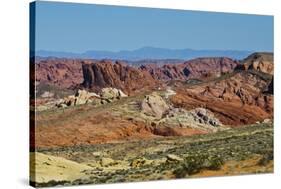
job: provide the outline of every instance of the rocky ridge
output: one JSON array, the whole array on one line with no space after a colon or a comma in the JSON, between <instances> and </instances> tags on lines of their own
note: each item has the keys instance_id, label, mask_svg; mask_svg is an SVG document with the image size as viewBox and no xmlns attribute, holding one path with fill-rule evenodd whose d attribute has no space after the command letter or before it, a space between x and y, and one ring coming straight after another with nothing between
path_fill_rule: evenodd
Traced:
<instances>
[{"instance_id":1,"label":"rocky ridge","mask_svg":"<svg viewBox=\"0 0 281 189\"><path fill-rule=\"evenodd\" d=\"M223 79L219 79L195 85L178 88L177 93L171 100L176 107L182 107L188 110L198 107L203 107L208 109L215 113L222 123L228 125L239 125L255 123L257 121L261 121L267 118L273 118L273 95L268 93L263 93L272 80L265 80L258 75L248 72L239 72Z\"/></svg>"},{"instance_id":2,"label":"rocky ridge","mask_svg":"<svg viewBox=\"0 0 281 189\"><path fill-rule=\"evenodd\" d=\"M253 70L268 74L273 75L274 73L274 60L273 53L254 53L252 54L243 60L242 60L240 65L239 67L245 70Z\"/></svg>"},{"instance_id":3,"label":"rocky ridge","mask_svg":"<svg viewBox=\"0 0 281 189\"><path fill-rule=\"evenodd\" d=\"M107 87L113 87L118 88L130 95L140 90L155 88L159 87L159 83L168 80L185 80L193 78L199 78L203 79L213 77L217 77L221 75L232 71L236 67L237 62L229 58L221 57L223 58L199 58L175 64L166 64L162 65L154 64L148 64L142 65L137 68L120 61L102 60L90 60L68 59L57 58L55 59L46 59L38 60L35 64L36 77L35 78L36 85L43 84L57 87L59 89L72 89L83 88L97 92L101 89Z\"/></svg>"},{"instance_id":4,"label":"rocky ridge","mask_svg":"<svg viewBox=\"0 0 281 189\"><path fill-rule=\"evenodd\" d=\"M128 96L120 90L115 88L102 88L100 94L98 94L84 90L78 90L74 95L70 95L61 99L56 99L52 98L53 96L54 95L48 96L44 95L44 98L49 98L46 103L39 104L35 107L37 111L41 111L56 108L65 108L71 106L76 106L86 104L90 104L98 106L99 105L114 102L112 101L118 100L124 97Z\"/></svg>"},{"instance_id":5,"label":"rocky ridge","mask_svg":"<svg viewBox=\"0 0 281 189\"><path fill-rule=\"evenodd\" d=\"M35 78L36 86L40 84L41 83L46 84L57 87L60 89L64 89L68 88L73 87L83 82L82 63L80 60L72 59L44 59L37 62L35 64Z\"/></svg>"},{"instance_id":6,"label":"rocky ridge","mask_svg":"<svg viewBox=\"0 0 281 189\"><path fill-rule=\"evenodd\" d=\"M140 69L148 71L152 76L153 78L161 80L185 80L195 78L199 78L203 79L213 77L218 77L222 75L233 71L236 66L237 66L238 62L226 57L220 58L199 58L190 60L183 63L177 64L166 64L162 66L159 66L155 64L151 64L145 65L140 66Z\"/></svg>"},{"instance_id":7,"label":"rocky ridge","mask_svg":"<svg viewBox=\"0 0 281 189\"><path fill-rule=\"evenodd\" d=\"M102 88L109 87L113 87L118 88L125 92L127 95L133 94L140 90L149 89L155 88L158 82L154 79L152 77L148 72L140 70L130 66L118 61L114 63L110 61L101 61L96 63L86 64L82 64L83 76L83 82L81 86L89 90L98 91Z\"/></svg>"}]
</instances>

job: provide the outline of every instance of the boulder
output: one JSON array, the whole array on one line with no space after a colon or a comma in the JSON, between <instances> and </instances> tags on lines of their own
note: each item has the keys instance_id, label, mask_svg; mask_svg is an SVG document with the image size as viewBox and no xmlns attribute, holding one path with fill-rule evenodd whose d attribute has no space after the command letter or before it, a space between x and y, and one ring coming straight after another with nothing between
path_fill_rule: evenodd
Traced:
<instances>
[{"instance_id":1,"label":"boulder","mask_svg":"<svg viewBox=\"0 0 281 189\"><path fill-rule=\"evenodd\" d=\"M90 99L90 98L94 97L98 97L100 96L95 93L92 93L85 90L78 90L76 94L75 95L75 105L79 105L88 103Z\"/></svg>"},{"instance_id":2,"label":"boulder","mask_svg":"<svg viewBox=\"0 0 281 189\"><path fill-rule=\"evenodd\" d=\"M215 116L212 112L204 108L197 108L191 111L191 112L193 115L195 120L208 125L214 126L214 127L222 125L222 124Z\"/></svg>"},{"instance_id":3,"label":"boulder","mask_svg":"<svg viewBox=\"0 0 281 189\"><path fill-rule=\"evenodd\" d=\"M115 163L115 161L113 159L109 158L102 158L100 162L101 166L109 166Z\"/></svg>"},{"instance_id":4,"label":"boulder","mask_svg":"<svg viewBox=\"0 0 281 189\"><path fill-rule=\"evenodd\" d=\"M78 90L75 95L71 95L65 98L56 104L57 107L61 107L72 106L85 104L94 102L93 98L94 99L101 98L96 93L92 93L85 90Z\"/></svg>"},{"instance_id":5,"label":"boulder","mask_svg":"<svg viewBox=\"0 0 281 189\"><path fill-rule=\"evenodd\" d=\"M272 120L270 119L264 119L262 123L267 123L265 124L272 123Z\"/></svg>"},{"instance_id":6,"label":"boulder","mask_svg":"<svg viewBox=\"0 0 281 189\"><path fill-rule=\"evenodd\" d=\"M121 90L115 88L111 88L111 87L109 88L103 88L101 92L100 97L104 99L114 100L115 99L119 99L123 97L127 97L128 96L121 91Z\"/></svg>"},{"instance_id":7,"label":"boulder","mask_svg":"<svg viewBox=\"0 0 281 189\"><path fill-rule=\"evenodd\" d=\"M174 161L179 161L177 162L183 161L183 158L180 157L176 155L172 154L169 154L165 157L167 157L167 161L171 161L169 162Z\"/></svg>"},{"instance_id":8,"label":"boulder","mask_svg":"<svg viewBox=\"0 0 281 189\"><path fill-rule=\"evenodd\" d=\"M156 93L153 93L149 95L146 95L144 99L141 104L142 113L146 114L146 115L155 117L157 119L161 119L164 114L165 113L169 110L169 106L167 104L163 99L163 98Z\"/></svg>"},{"instance_id":9,"label":"boulder","mask_svg":"<svg viewBox=\"0 0 281 189\"><path fill-rule=\"evenodd\" d=\"M54 97L54 93L47 91L46 91L40 96L43 98L50 98Z\"/></svg>"},{"instance_id":10,"label":"boulder","mask_svg":"<svg viewBox=\"0 0 281 189\"><path fill-rule=\"evenodd\" d=\"M123 97L124 97L128 96L125 94L120 90L113 88L103 88L101 92L101 95L99 95L95 93L86 91L87 90L78 90L75 95L71 95L63 99L56 103L56 107L60 107L58 108L69 106L73 106L86 104L93 103L98 104L102 104L109 103L116 99L119 99Z\"/></svg>"}]
</instances>

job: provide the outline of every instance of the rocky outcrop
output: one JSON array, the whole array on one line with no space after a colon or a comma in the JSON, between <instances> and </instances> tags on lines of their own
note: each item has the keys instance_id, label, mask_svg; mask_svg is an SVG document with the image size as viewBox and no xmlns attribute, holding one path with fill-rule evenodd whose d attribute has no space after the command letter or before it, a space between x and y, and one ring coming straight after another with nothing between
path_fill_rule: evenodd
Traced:
<instances>
[{"instance_id":1,"label":"rocky outcrop","mask_svg":"<svg viewBox=\"0 0 281 189\"><path fill-rule=\"evenodd\" d=\"M138 68L131 66L119 61L101 60L86 60L72 59L54 58L40 59L35 64L35 85L44 84L57 87L59 89L76 89L80 86L88 90L92 90L96 92L105 87L113 87L118 88L130 95L142 90L154 88L157 88L162 81L173 80L183 80L195 78L203 78L216 77L232 71L236 66L237 62L231 59L222 57L224 58L197 58L183 63L158 65L159 64L150 64L142 65Z\"/></svg>"},{"instance_id":2,"label":"rocky outcrop","mask_svg":"<svg viewBox=\"0 0 281 189\"><path fill-rule=\"evenodd\" d=\"M168 136L173 136L182 135L176 130L179 128L189 128L200 131L209 132L215 132L221 129L222 124L210 110L202 108L196 108L188 111L182 108L176 108L169 105L167 103L161 96L155 92L151 94L145 96L141 104L141 112L145 115L141 116L146 120L144 121L150 120L154 130L154 134Z\"/></svg>"},{"instance_id":3,"label":"rocky outcrop","mask_svg":"<svg viewBox=\"0 0 281 189\"><path fill-rule=\"evenodd\" d=\"M274 74L274 66L273 53L253 53L242 61L240 66L239 67L244 70L255 70L264 73L272 75Z\"/></svg>"},{"instance_id":4,"label":"rocky outcrop","mask_svg":"<svg viewBox=\"0 0 281 189\"><path fill-rule=\"evenodd\" d=\"M110 61L102 60L104 61L100 61L90 64L82 64L83 76L84 80L82 84L83 87L94 91L98 91L102 88L109 87L113 87L118 88L125 92L125 93L129 95L141 90L154 88L157 83L148 72L140 70L130 66L118 61L114 63Z\"/></svg>"},{"instance_id":5,"label":"rocky outcrop","mask_svg":"<svg viewBox=\"0 0 281 189\"><path fill-rule=\"evenodd\" d=\"M151 74L152 77L158 80L171 80L176 79L183 80L187 78L188 78L189 74L190 74L188 70L184 70L183 65L184 64L166 64L162 66L157 65L153 64L146 64L148 65L144 65L140 66L140 70L147 71Z\"/></svg>"},{"instance_id":6,"label":"rocky outcrop","mask_svg":"<svg viewBox=\"0 0 281 189\"><path fill-rule=\"evenodd\" d=\"M153 93L149 95L146 95L144 99L141 104L141 109L143 114L144 113L146 115L155 117L157 119L161 119L164 114L169 110L169 107L163 99L163 98L156 93Z\"/></svg>"},{"instance_id":7,"label":"rocky outcrop","mask_svg":"<svg viewBox=\"0 0 281 189\"><path fill-rule=\"evenodd\" d=\"M142 65L139 69L147 71L151 74L153 78L161 80L185 80L195 78L201 78L201 79L213 77L218 77L222 75L227 73L232 72L238 63L230 58L223 57L221 58L199 58L187 61L183 63L177 64L167 64L160 66L154 64Z\"/></svg>"},{"instance_id":8,"label":"rocky outcrop","mask_svg":"<svg viewBox=\"0 0 281 189\"><path fill-rule=\"evenodd\" d=\"M127 95L122 92L122 91L115 88L103 88L101 91L101 93L99 95L95 93L86 91L87 90L78 90L76 94L75 95L71 95L59 101L60 102L55 105L58 107L63 107L81 105L86 104L93 103L97 105L109 103L115 100L117 100L124 97L127 97Z\"/></svg>"},{"instance_id":9,"label":"rocky outcrop","mask_svg":"<svg viewBox=\"0 0 281 189\"><path fill-rule=\"evenodd\" d=\"M103 88L101 91L100 96L102 99L109 100L119 99L123 97L127 97L127 95L120 90L115 88Z\"/></svg>"},{"instance_id":10,"label":"rocky outcrop","mask_svg":"<svg viewBox=\"0 0 281 189\"><path fill-rule=\"evenodd\" d=\"M174 106L178 107L182 107L189 110L199 107L203 107L212 111L219 120L225 125L241 125L254 123L257 121L261 121L267 118L273 118L273 95L264 93L264 89L269 85L270 80L265 80L257 74L246 72L239 72L222 80L220 79L184 88L178 88L177 94L171 97L171 100Z\"/></svg>"},{"instance_id":11,"label":"rocky outcrop","mask_svg":"<svg viewBox=\"0 0 281 189\"><path fill-rule=\"evenodd\" d=\"M232 72L235 68L237 66L238 62L226 57L222 57L220 58L200 58L188 61L184 63L185 67L185 69L189 71L190 72L189 77L190 78L199 78L218 77L224 74L226 74Z\"/></svg>"},{"instance_id":12,"label":"rocky outcrop","mask_svg":"<svg viewBox=\"0 0 281 189\"><path fill-rule=\"evenodd\" d=\"M100 98L100 96L95 93L93 93L83 90L78 90L75 95L71 95L60 100L56 105L57 107L61 107L63 108L69 106L83 105L84 104L91 103L95 100L99 100Z\"/></svg>"},{"instance_id":13,"label":"rocky outcrop","mask_svg":"<svg viewBox=\"0 0 281 189\"><path fill-rule=\"evenodd\" d=\"M32 80L36 86L43 84L49 86L53 86L59 89L71 89L75 90L82 87L88 90L92 90L98 93L102 88L111 87L119 88L120 89L128 94L137 92L139 90L150 89L154 87L158 82L147 72L128 65L122 62L118 61L114 62L109 60L88 60L56 58L43 58L45 59L40 59L35 63L33 63L35 72L35 76Z\"/></svg>"},{"instance_id":14,"label":"rocky outcrop","mask_svg":"<svg viewBox=\"0 0 281 189\"><path fill-rule=\"evenodd\" d=\"M83 79L82 68L82 61L80 60L69 59L47 58L49 59L43 59L35 63L35 79L36 85L39 85L40 83L49 85L54 86L60 89L64 89L68 88L73 87L81 83L82 83Z\"/></svg>"},{"instance_id":15,"label":"rocky outcrop","mask_svg":"<svg viewBox=\"0 0 281 189\"><path fill-rule=\"evenodd\" d=\"M165 117L158 122L157 125L161 127L162 126L173 128L179 127L182 128L190 128L201 131L211 132L215 132L224 129L222 128L223 124L216 117L211 111L203 108L196 108L188 111L184 109L180 108L171 108L169 112L165 115Z\"/></svg>"},{"instance_id":16,"label":"rocky outcrop","mask_svg":"<svg viewBox=\"0 0 281 189\"><path fill-rule=\"evenodd\" d=\"M191 111L191 112L193 116L195 121L199 121L197 122L209 125L216 127L223 125L221 123L215 116L212 112L206 109L202 108L197 108Z\"/></svg>"},{"instance_id":17,"label":"rocky outcrop","mask_svg":"<svg viewBox=\"0 0 281 189\"><path fill-rule=\"evenodd\" d=\"M128 96L120 90L115 88L103 88L100 93L101 94L98 94L84 90L79 90L74 94L76 95L70 95L62 99L56 99L52 98L47 100L44 100L44 102L37 101L36 111L41 111L50 109L55 108L65 108L69 106L74 106L86 104L90 104L99 105L103 104L110 103L113 101L118 100L124 97Z\"/></svg>"}]
</instances>

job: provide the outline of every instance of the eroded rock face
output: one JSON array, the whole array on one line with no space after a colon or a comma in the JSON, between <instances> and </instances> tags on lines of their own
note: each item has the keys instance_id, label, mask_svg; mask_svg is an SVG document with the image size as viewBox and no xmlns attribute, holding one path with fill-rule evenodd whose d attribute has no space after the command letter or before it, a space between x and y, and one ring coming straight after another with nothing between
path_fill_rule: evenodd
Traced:
<instances>
[{"instance_id":1,"label":"eroded rock face","mask_svg":"<svg viewBox=\"0 0 281 189\"><path fill-rule=\"evenodd\" d=\"M82 68L82 61L80 60L56 58L51 58L47 59L44 59L39 61L35 63L35 79L36 85L43 83L53 86L55 86L60 89L64 89L68 88L73 87L81 83L82 83L83 79Z\"/></svg>"},{"instance_id":2,"label":"eroded rock face","mask_svg":"<svg viewBox=\"0 0 281 189\"><path fill-rule=\"evenodd\" d=\"M254 70L262 72L268 74L273 75L274 73L274 68L273 53L256 53L252 54L242 61L241 66L244 70Z\"/></svg>"},{"instance_id":3,"label":"eroded rock face","mask_svg":"<svg viewBox=\"0 0 281 189\"><path fill-rule=\"evenodd\" d=\"M147 71L151 74L153 78L160 80L167 80L178 79L182 80L186 79L189 75L190 74L188 70L185 73L184 71L183 64L174 64L176 65L170 64L166 64L162 66L160 66L153 64L147 64L149 65L144 65L140 66L140 69L146 71Z\"/></svg>"},{"instance_id":4,"label":"eroded rock face","mask_svg":"<svg viewBox=\"0 0 281 189\"><path fill-rule=\"evenodd\" d=\"M144 99L141 104L141 107L142 113L146 114L146 115L155 117L157 119L161 119L165 112L166 112L169 110L169 106L167 104L163 99L163 98L156 93L153 93L149 95L146 95Z\"/></svg>"},{"instance_id":5,"label":"eroded rock face","mask_svg":"<svg viewBox=\"0 0 281 189\"><path fill-rule=\"evenodd\" d=\"M239 63L229 58L224 57L220 58L199 58L187 61L183 63L177 64L166 64L162 66L160 66L153 64L144 65L140 66L140 69L143 70L147 71L151 74L153 78L161 80L184 80L194 78L200 78L202 79L212 77L218 77L226 73L232 72L237 65Z\"/></svg>"},{"instance_id":6,"label":"eroded rock face","mask_svg":"<svg viewBox=\"0 0 281 189\"><path fill-rule=\"evenodd\" d=\"M216 127L219 126L223 125L222 124L215 116L212 112L206 109L202 108L197 108L191 111L192 115L193 113L194 120L200 122L198 123L202 123Z\"/></svg>"},{"instance_id":7,"label":"eroded rock face","mask_svg":"<svg viewBox=\"0 0 281 189\"><path fill-rule=\"evenodd\" d=\"M96 91L100 90L102 88L112 87L119 88L127 94L135 93L137 91L155 87L157 83L148 72L137 69L120 62L114 63L110 61L101 61L90 64L82 64L83 74L83 78L84 80L82 86L88 89Z\"/></svg>"},{"instance_id":8,"label":"eroded rock face","mask_svg":"<svg viewBox=\"0 0 281 189\"><path fill-rule=\"evenodd\" d=\"M172 128L178 127L183 128L190 128L195 129L201 131L211 132L215 132L219 130L222 130L221 126L223 126L223 125L215 116L211 111L203 108L196 108L189 111L186 110L181 108L171 108L164 118L160 120L157 124L159 126L164 126Z\"/></svg>"},{"instance_id":9,"label":"eroded rock face","mask_svg":"<svg viewBox=\"0 0 281 189\"><path fill-rule=\"evenodd\" d=\"M188 61L184 63L185 67L185 69L189 70L190 74L190 78L218 77L222 75L233 71L236 66L237 66L238 62L226 57L223 57L219 58L200 58Z\"/></svg>"},{"instance_id":10,"label":"eroded rock face","mask_svg":"<svg viewBox=\"0 0 281 189\"><path fill-rule=\"evenodd\" d=\"M212 111L221 122L226 125L241 125L254 123L257 121L261 121L267 118L273 118L273 95L263 93L264 89L268 86L270 81L266 80L255 74L245 72L241 72L223 80L212 81L189 87L183 89L179 88L176 95L171 97L172 103L177 107L182 107L189 110L199 107L203 107Z\"/></svg>"},{"instance_id":11,"label":"eroded rock face","mask_svg":"<svg viewBox=\"0 0 281 189\"><path fill-rule=\"evenodd\" d=\"M130 66L119 61L114 62L109 60L89 60L54 58L50 58L46 59L42 59L35 63L35 85L46 84L50 86L54 86L60 89L76 89L82 86L88 90L92 90L97 92L103 88L110 87L114 87L122 90L127 94L133 94L141 90L156 88L160 85L161 81L174 80L184 80L194 78L203 78L216 77L232 71L236 66L237 62L228 58L200 58L187 61L188 62L173 64L167 64L159 66L156 64L143 65L138 68Z\"/></svg>"}]
</instances>

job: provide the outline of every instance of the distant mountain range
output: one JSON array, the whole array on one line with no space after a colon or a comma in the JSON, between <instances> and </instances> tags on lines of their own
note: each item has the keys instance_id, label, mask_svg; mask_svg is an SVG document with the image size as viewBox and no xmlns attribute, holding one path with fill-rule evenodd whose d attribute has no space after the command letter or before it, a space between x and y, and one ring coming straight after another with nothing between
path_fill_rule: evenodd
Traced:
<instances>
[{"instance_id":1,"label":"distant mountain range","mask_svg":"<svg viewBox=\"0 0 281 189\"><path fill-rule=\"evenodd\" d=\"M128 60L133 61L147 59L180 59L184 60L196 58L201 57L227 57L239 60L244 58L254 52L250 51L228 50L204 50L182 49L170 49L162 48L148 47L144 47L136 50L124 50L116 52L108 51L99 51L97 50L87 51L83 53L71 53L67 52L49 51L42 50L36 51L36 56L45 57L71 58L79 58L100 59L113 59Z\"/></svg>"}]
</instances>

